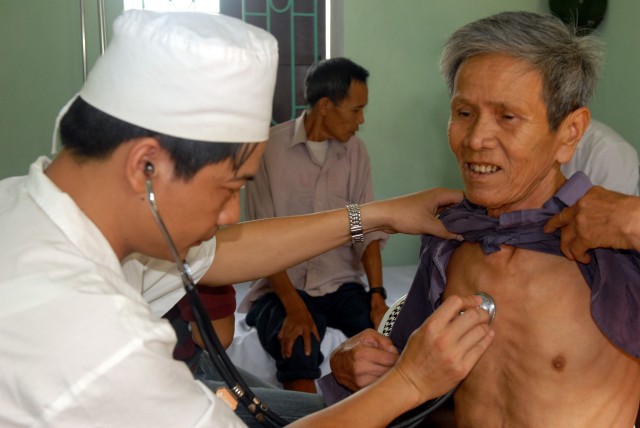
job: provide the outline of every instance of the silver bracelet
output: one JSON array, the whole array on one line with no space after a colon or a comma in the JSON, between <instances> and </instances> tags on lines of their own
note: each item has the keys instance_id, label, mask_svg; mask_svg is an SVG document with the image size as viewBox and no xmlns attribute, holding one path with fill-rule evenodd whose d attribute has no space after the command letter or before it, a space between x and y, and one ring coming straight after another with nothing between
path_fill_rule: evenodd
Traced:
<instances>
[{"instance_id":1,"label":"silver bracelet","mask_svg":"<svg viewBox=\"0 0 640 428\"><path fill-rule=\"evenodd\" d=\"M349 218L349 226L351 237L352 244L361 243L364 241L364 236L362 224L361 219L361 215L360 208L358 204L350 204L346 206Z\"/></svg>"}]
</instances>

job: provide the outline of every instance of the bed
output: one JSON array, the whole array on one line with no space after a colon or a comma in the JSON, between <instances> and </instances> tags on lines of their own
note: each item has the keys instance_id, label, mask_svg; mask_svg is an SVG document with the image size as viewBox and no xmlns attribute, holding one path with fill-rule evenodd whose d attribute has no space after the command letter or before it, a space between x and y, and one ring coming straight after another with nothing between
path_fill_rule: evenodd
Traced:
<instances>
[{"instance_id":1,"label":"bed","mask_svg":"<svg viewBox=\"0 0 640 428\"><path fill-rule=\"evenodd\" d=\"M275 376L275 362L263 349L258 338L256 329L248 326L245 321L245 313L236 312L234 343L228 348L227 353L235 365L253 374L263 380L277 386L281 386ZM383 271L383 281L388 295L387 302L389 306L402 296L408 292L416 270L416 265L385 267ZM325 360L320 367L323 376L329 372L329 356L333 349L346 339L345 335L337 329L328 328L321 347ZM236 285L236 301L241 302L250 287L249 282Z\"/></svg>"}]
</instances>

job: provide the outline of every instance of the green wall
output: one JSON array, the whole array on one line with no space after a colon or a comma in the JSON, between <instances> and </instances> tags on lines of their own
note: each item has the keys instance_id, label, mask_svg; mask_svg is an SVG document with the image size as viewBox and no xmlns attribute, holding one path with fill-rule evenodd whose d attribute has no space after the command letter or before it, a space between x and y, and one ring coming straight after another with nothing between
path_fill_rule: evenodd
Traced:
<instances>
[{"instance_id":1,"label":"green wall","mask_svg":"<svg viewBox=\"0 0 640 428\"><path fill-rule=\"evenodd\" d=\"M342 53L370 69L370 102L361 136L368 145L374 169L374 189L379 199L437 186L461 187L457 168L447 146L446 127L448 116L448 100L444 84L438 72L437 63L442 40L458 27L472 20L505 10L523 10L548 12L546 0L347 0L337 2L343 10ZM49 155L53 125L58 111L82 86L79 0L0 0L0 178L26 173L28 166L37 155ZM635 100L640 99L640 86L635 79L640 60L635 43L640 39L640 3L636 0L610 0L606 18L598 31L607 45L607 59L603 76L592 104L594 116L613 127L639 149L640 137ZM393 236L383 253L385 265L400 265L416 263L419 242L417 237ZM89 66L98 55L97 9L95 0L85 0L86 7ZM121 0L106 0L107 21L111 22L122 9Z\"/></svg>"},{"instance_id":2,"label":"green wall","mask_svg":"<svg viewBox=\"0 0 640 428\"><path fill-rule=\"evenodd\" d=\"M83 81L80 0L0 0L0 178L25 174L29 165L38 155L50 155L52 134L56 117L62 106L81 88ZM85 0L86 37L88 68L94 62L99 53L98 13L96 0ZM111 22L122 10L122 0L105 0L107 19Z\"/></svg>"},{"instance_id":3,"label":"green wall","mask_svg":"<svg viewBox=\"0 0 640 428\"><path fill-rule=\"evenodd\" d=\"M372 159L375 193L377 198L385 198L426 188L442 186L461 188L461 182L453 156L448 150L446 131L449 108L445 85L438 71L438 60L443 40L456 29L468 22L495 13L508 10L523 10L548 13L548 1L505 0L346 0L344 4L344 54L369 69L369 105L366 110L366 122L360 134L366 143ZM636 0L610 0L606 17L598 31L607 45L607 58L603 76L592 104L593 116L613 127L631 143L640 149L640 137L635 100L640 98L640 86L634 78L640 69L640 57L636 43L640 38L640 27L636 22L640 15L640 3ZM383 255L384 265L402 265L416 263L420 241L416 236L391 236Z\"/></svg>"}]
</instances>

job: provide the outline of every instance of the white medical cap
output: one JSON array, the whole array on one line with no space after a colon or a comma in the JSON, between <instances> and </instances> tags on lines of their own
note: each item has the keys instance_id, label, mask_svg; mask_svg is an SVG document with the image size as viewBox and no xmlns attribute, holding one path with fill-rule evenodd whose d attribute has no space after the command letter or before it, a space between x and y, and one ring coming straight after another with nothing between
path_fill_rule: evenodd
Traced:
<instances>
[{"instance_id":1,"label":"white medical cap","mask_svg":"<svg viewBox=\"0 0 640 428\"><path fill-rule=\"evenodd\" d=\"M161 13L131 9L115 20L112 40L89 74L79 96L92 106L112 116L132 124L174 137L211 142L258 142L267 140L270 123L278 57L277 42L268 32L228 16L189 12L177 13Z\"/></svg>"}]
</instances>

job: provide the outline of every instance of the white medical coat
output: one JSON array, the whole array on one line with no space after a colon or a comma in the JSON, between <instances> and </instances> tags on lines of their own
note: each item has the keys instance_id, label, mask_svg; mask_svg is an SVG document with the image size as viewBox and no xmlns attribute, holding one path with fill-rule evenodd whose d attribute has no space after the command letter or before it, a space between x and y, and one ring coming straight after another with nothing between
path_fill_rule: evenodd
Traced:
<instances>
[{"instance_id":1,"label":"white medical coat","mask_svg":"<svg viewBox=\"0 0 640 428\"><path fill-rule=\"evenodd\" d=\"M158 270L143 267L149 261L140 256L126 264L127 277L137 282L128 282L119 261L104 236L65 193L61 192L42 172L49 160L41 157L32 165L28 176L10 178L0 182L0 332L0 426L61 427L180 427L245 426L225 404L214 396L206 386L194 380L186 365L171 358L176 338L171 326L151 311L142 294L156 301L159 314L183 295L177 273L167 273L163 263L154 261ZM210 265L215 247L214 241L189 254L199 260L192 265L199 276Z\"/></svg>"}]
</instances>

